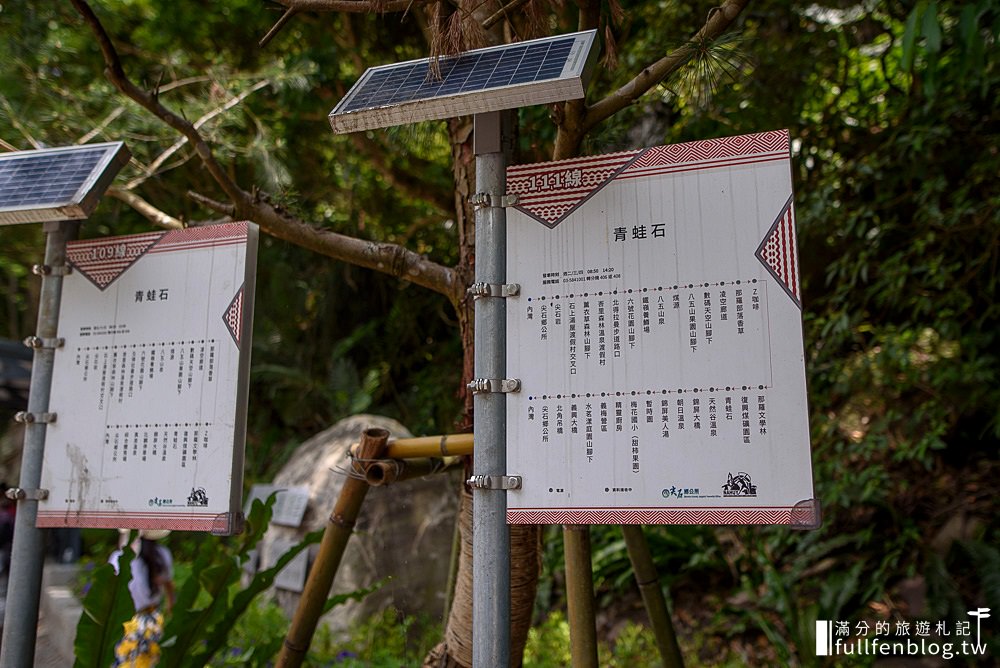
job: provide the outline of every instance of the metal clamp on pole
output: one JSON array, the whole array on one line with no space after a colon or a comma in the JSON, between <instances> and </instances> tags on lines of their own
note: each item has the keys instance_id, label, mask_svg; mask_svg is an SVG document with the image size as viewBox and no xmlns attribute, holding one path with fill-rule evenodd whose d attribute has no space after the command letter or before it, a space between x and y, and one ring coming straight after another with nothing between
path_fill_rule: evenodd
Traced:
<instances>
[{"instance_id":1,"label":"metal clamp on pole","mask_svg":"<svg viewBox=\"0 0 1000 668\"><path fill-rule=\"evenodd\" d=\"M49 497L49 489L41 489L29 490L17 487L6 489L5 495L8 499L17 501L20 500L47 500Z\"/></svg>"},{"instance_id":2,"label":"metal clamp on pole","mask_svg":"<svg viewBox=\"0 0 1000 668\"><path fill-rule=\"evenodd\" d=\"M483 297L510 297L520 295L520 285L515 283L508 283L502 284L478 282L473 284L467 289L467 293L476 299Z\"/></svg>"},{"instance_id":3,"label":"metal clamp on pole","mask_svg":"<svg viewBox=\"0 0 1000 668\"><path fill-rule=\"evenodd\" d=\"M43 264L36 264L32 266L32 274L40 276L66 276L72 273L72 269L70 265L54 266Z\"/></svg>"},{"instance_id":4,"label":"metal clamp on pole","mask_svg":"<svg viewBox=\"0 0 1000 668\"><path fill-rule=\"evenodd\" d=\"M23 424L40 423L54 423L57 417L56 413L47 412L39 413L33 413L25 411L18 411L14 417L15 421Z\"/></svg>"},{"instance_id":5,"label":"metal clamp on pole","mask_svg":"<svg viewBox=\"0 0 1000 668\"><path fill-rule=\"evenodd\" d=\"M513 194L498 196L488 193L476 193L470 197L469 201L475 209L486 208L504 208L516 206L519 202L519 195Z\"/></svg>"},{"instance_id":6,"label":"metal clamp on pole","mask_svg":"<svg viewBox=\"0 0 1000 668\"><path fill-rule=\"evenodd\" d=\"M520 391L521 383L520 379L494 379L481 378L474 379L467 384L467 388L474 393L510 393Z\"/></svg>"},{"instance_id":7,"label":"metal clamp on pole","mask_svg":"<svg viewBox=\"0 0 1000 668\"><path fill-rule=\"evenodd\" d=\"M513 490L520 489L522 485L522 476L493 475L474 475L466 481L469 486L476 489L491 490Z\"/></svg>"},{"instance_id":8,"label":"metal clamp on pole","mask_svg":"<svg viewBox=\"0 0 1000 668\"><path fill-rule=\"evenodd\" d=\"M60 337L54 338L45 338L32 335L23 340L23 344L27 347L34 349L45 348L55 349L63 347L65 343L65 339Z\"/></svg>"}]
</instances>

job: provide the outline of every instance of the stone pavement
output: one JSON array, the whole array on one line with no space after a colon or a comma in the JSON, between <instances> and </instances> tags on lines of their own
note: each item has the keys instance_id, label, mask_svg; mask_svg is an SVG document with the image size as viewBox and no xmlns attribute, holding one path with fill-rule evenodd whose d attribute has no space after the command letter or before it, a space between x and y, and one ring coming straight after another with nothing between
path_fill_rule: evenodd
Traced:
<instances>
[{"instance_id":1,"label":"stone pavement","mask_svg":"<svg viewBox=\"0 0 1000 668\"><path fill-rule=\"evenodd\" d=\"M39 605L40 615L36 640L34 668L70 668L73 664L73 652L72 648L76 624L79 618L81 608L72 593L72 583L76 570L76 566L51 563L46 563L43 572L43 583ZM6 614L7 573L0 576L0 628Z\"/></svg>"}]
</instances>

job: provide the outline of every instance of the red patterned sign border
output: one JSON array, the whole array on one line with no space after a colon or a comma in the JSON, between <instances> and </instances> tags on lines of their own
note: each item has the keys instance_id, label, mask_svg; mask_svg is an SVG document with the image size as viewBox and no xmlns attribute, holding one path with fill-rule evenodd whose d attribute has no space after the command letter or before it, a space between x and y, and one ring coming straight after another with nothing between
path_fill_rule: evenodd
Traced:
<instances>
[{"instance_id":1,"label":"red patterned sign border","mask_svg":"<svg viewBox=\"0 0 1000 668\"><path fill-rule=\"evenodd\" d=\"M518 197L518 210L553 229L590 198L615 179L638 178L661 174L727 167L789 159L789 134L786 129L766 132L661 146L645 149L569 160L513 166L507 169L507 193Z\"/></svg>"},{"instance_id":2,"label":"red patterned sign border","mask_svg":"<svg viewBox=\"0 0 1000 668\"><path fill-rule=\"evenodd\" d=\"M158 232L114 237L90 240L74 241L67 244L67 260L77 271L93 283L99 290L103 291L152 248L166 233Z\"/></svg>"},{"instance_id":3,"label":"red patterned sign border","mask_svg":"<svg viewBox=\"0 0 1000 668\"><path fill-rule=\"evenodd\" d=\"M239 222L188 228L167 232L150 252L155 253L169 252L244 243L248 233L248 224L244 222Z\"/></svg>"},{"instance_id":4,"label":"red patterned sign border","mask_svg":"<svg viewBox=\"0 0 1000 668\"><path fill-rule=\"evenodd\" d=\"M507 510L507 520L508 524L667 524L690 525L700 524L723 525L786 525L793 524L794 507L776 508L689 509L575 509L553 510Z\"/></svg>"},{"instance_id":5,"label":"red patterned sign border","mask_svg":"<svg viewBox=\"0 0 1000 668\"><path fill-rule=\"evenodd\" d=\"M247 240L248 226L246 221L169 231L110 237L70 242L67 246L67 259L72 266L102 291L107 288L142 257L147 254L171 252L243 243Z\"/></svg>"},{"instance_id":6,"label":"red patterned sign border","mask_svg":"<svg viewBox=\"0 0 1000 668\"><path fill-rule=\"evenodd\" d=\"M228 514L219 515L210 513L133 513L93 512L39 511L36 526L40 528L83 527L91 528L160 529L212 532L226 531Z\"/></svg>"},{"instance_id":7,"label":"red patterned sign border","mask_svg":"<svg viewBox=\"0 0 1000 668\"><path fill-rule=\"evenodd\" d=\"M223 320L234 341L238 348L240 345L240 337L242 330L243 312L244 287L242 285L230 303L223 315Z\"/></svg>"},{"instance_id":8,"label":"red patterned sign border","mask_svg":"<svg viewBox=\"0 0 1000 668\"><path fill-rule=\"evenodd\" d=\"M798 271L798 258L793 203L793 196L789 197L781 211L756 250L755 255L797 306L801 307L801 294Z\"/></svg>"}]
</instances>

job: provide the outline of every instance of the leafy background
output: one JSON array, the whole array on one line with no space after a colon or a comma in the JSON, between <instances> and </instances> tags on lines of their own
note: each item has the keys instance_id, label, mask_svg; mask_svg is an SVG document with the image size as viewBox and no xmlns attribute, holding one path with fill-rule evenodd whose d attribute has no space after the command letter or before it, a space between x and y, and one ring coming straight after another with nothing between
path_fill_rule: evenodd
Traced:
<instances>
[{"instance_id":1,"label":"leafy background","mask_svg":"<svg viewBox=\"0 0 1000 668\"><path fill-rule=\"evenodd\" d=\"M750 3L737 31L699 47L688 68L590 134L584 151L594 153L786 127L791 131L802 273L805 335L816 487L825 515L823 529L805 534L774 528L655 527L648 532L688 659L696 663L812 663L812 621L818 619L961 619L976 605L1000 610L1000 558L996 493L1000 404L997 283L1000 252L997 35L1000 29L998 1L763 1ZM380 157L366 154L328 129L325 116L366 65L423 56L427 47L411 21L375 16L300 15L264 50L254 45L279 14L257 0L236 0L185 12L162 0L105 0L93 3L121 43L129 73L191 119L200 119L257 84L260 88L201 127L231 171L265 186L274 200L320 226L369 239L401 242L443 264L455 263L458 251L451 202L450 147L442 124L428 123L379 133ZM459 417L460 341L448 301L417 287L339 263L267 236L261 243L246 481L268 480L300 441L339 418L361 410L396 416L415 433L447 432ZM147 168L178 137L113 91L89 34L63 2L0 7L4 62L0 69L0 139L15 148L124 138L137 157L117 183L136 182L133 191L185 222L212 219L186 192L216 194L189 147L182 146L152 174ZM683 42L709 11L709 2L620 2L624 13L614 32L617 64L605 60L590 89L595 98L621 84L653 55ZM642 644L630 621L642 619L623 541L614 528L595 528L594 564L602 637ZM32 331L37 288L25 269L42 254L37 225L0 229L0 335L18 339ZM545 540L545 568L528 662L544 666L565 634L561 543L554 533ZM84 228L85 237L148 230L150 225L120 200L109 196ZM554 136L544 107L521 111L518 162L546 159ZM407 190L391 180L391 174L420 174L419 187ZM87 538L95 554L105 547L98 536Z\"/></svg>"}]
</instances>

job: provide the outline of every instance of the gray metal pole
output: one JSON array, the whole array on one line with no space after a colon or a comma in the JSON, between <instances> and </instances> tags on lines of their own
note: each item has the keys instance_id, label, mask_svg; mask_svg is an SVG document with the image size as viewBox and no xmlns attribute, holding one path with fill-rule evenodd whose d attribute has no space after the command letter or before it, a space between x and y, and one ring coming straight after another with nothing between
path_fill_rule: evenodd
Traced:
<instances>
[{"instance_id":1,"label":"gray metal pole","mask_svg":"<svg viewBox=\"0 0 1000 668\"><path fill-rule=\"evenodd\" d=\"M23 668L33 665L44 554L42 531L36 527L38 499L27 498L18 500L14 530L0 664L0 668ZM40 486L47 425L44 421L26 422L19 487L31 496ZM48 412L55 350L50 347L38 347L34 351L28 407L28 414L36 416ZM41 339L56 339L59 312L62 290L62 276L57 273L43 274L36 334ZM62 268L66 263L66 243L77 234L79 222L64 221L43 224L46 235L45 266Z\"/></svg>"},{"instance_id":2,"label":"gray metal pole","mask_svg":"<svg viewBox=\"0 0 1000 668\"><path fill-rule=\"evenodd\" d=\"M475 489L473 493L473 668L507 668L510 664L510 537L506 519L506 491L494 489ZM475 115L476 194L492 196L492 205L479 206L475 212L476 282L502 284L506 282L506 213L499 203L506 190L506 163L503 143L502 112ZM506 476L506 397L502 392L478 393L474 396L474 475ZM474 319L475 373L476 378L502 379L506 377L506 303L502 296L476 299Z\"/></svg>"}]
</instances>

